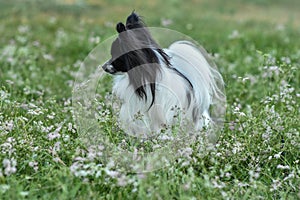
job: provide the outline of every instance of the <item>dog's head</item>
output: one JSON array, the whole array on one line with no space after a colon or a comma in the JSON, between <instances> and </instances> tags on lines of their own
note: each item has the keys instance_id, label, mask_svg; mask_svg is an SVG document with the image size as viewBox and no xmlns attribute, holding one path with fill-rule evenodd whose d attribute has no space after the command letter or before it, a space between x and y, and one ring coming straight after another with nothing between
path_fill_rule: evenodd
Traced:
<instances>
[{"instance_id":1,"label":"dog's head","mask_svg":"<svg viewBox=\"0 0 300 200\"><path fill-rule=\"evenodd\" d=\"M103 69L107 72L111 74L117 74L129 72L132 69L147 64L158 63L160 62L159 55L161 56L163 62L167 63L169 66L169 59L167 56L159 46L154 40L151 35L149 31L146 27L144 23L141 19L135 12L128 16L125 25L120 21L116 26L116 31L118 32L118 36L116 40L112 43L111 50L111 58L108 62L103 65Z\"/></svg>"},{"instance_id":2,"label":"dog's head","mask_svg":"<svg viewBox=\"0 0 300 200\"><path fill-rule=\"evenodd\" d=\"M169 66L170 66L169 57L159 46L154 40L144 23L138 15L134 12L128 16L125 25L121 22L116 25L116 29L118 33L118 36L111 46L111 59L103 65L103 69L110 74L121 74L128 73L129 83L134 89L136 94L141 98L147 100L147 96L146 87L150 86L151 93L153 98L150 106L152 106L155 98L155 90L157 77L160 73L160 65L162 62Z\"/></svg>"}]
</instances>

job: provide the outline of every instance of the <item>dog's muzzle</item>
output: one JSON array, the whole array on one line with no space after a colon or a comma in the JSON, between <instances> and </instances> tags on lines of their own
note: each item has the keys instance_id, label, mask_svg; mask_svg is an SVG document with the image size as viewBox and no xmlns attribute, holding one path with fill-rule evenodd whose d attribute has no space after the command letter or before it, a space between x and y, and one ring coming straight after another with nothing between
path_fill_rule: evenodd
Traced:
<instances>
[{"instance_id":1,"label":"dog's muzzle","mask_svg":"<svg viewBox=\"0 0 300 200\"><path fill-rule=\"evenodd\" d=\"M117 72L113 66L111 65L111 61L110 60L108 61L103 65L102 64L102 69L108 73L113 74L115 74Z\"/></svg>"}]
</instances>

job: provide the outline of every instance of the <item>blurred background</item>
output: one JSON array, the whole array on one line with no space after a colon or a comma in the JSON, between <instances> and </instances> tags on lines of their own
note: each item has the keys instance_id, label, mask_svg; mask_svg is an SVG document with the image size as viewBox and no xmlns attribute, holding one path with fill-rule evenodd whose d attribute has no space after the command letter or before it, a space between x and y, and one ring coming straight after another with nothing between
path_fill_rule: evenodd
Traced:
<instances>
[{"instance_id":1,"label":"blurred background","mask_svg":"<svg viewBox=\"0 0 300 200\"><path fill-rule=\"evenodd\" d=\"M75 31L81 31L85 34L98 35L103 39L115 33L114 28L115 24L120 21L124 22L127 16L134 10L141 15L149 26L165 26L189 34L197 39L207 38L215 40L213 44L221 44L222 37L227 36L234 27L236 29L248 27L259 26L262 30L269 29L270 25L279 28L287 25L293 28L300 29L300 1L296 0L232 0L226 3L221 0L190 0L186 1L174 0L157 1L159 0L143 1L115 0L51 0L47 1L39 0L14 0L10 1L0 0L0 9L1 25L0 29L3 42L3 36L9 35L14 36L13 31L20 25L30 25L30 32L41 33L40 38L48 35L41 35L45 32L50 33L61 27Z\"/></svg>"}]
</instances>

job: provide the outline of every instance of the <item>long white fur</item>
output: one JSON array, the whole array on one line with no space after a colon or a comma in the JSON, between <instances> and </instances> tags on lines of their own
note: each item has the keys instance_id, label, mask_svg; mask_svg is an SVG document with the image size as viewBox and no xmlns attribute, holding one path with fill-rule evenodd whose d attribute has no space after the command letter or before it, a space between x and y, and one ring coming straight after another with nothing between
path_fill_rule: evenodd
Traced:
<instances>
[{"instance_id":1,"label":"long white fur","mask_svg":"<svg viewBox=\"0 0 300 200\"><path fill-rule=\"evenodd\" d=\"M222 82L222 77L216 70L212 68L200 50L191 43L187 41L179 41L172 44L169 48L164 50L169 56L171 65L188 79L194 87L192 93L189 83L175 71L161 62L162 76L157 79L156 86L156 95L154 105L149 109L151 102L151 93L149 87L146 91L149 97L147 101L142 100L134 93L134 89L129 85L129 81L127 73L115 76L115 80L113 89L113 93L122 100L122 104L119 117L123 128L130 134L143 136L148 136L150 132L159 132L164 125L171 125L178 122L173 120L176 113L176 107L181 109L181 117L193 122L193 108L196 106L200 109L196 122L194 119L193 125L194 130L200 130L211 122L209 114L209 108L213 103L213 98L218 96L220 89L218 88L217 81ZM188 104L187 91L190 91L192 95L190 105Z\"/></svg>"}]
</instances>

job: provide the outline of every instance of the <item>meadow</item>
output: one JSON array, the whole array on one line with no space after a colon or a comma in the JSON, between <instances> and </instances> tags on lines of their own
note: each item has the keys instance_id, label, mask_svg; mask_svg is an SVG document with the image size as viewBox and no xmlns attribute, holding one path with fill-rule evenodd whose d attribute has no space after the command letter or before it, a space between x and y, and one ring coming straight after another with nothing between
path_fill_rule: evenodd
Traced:
<instances>
[{"instance_id":1,"label":"meadow","mask_svg":"<svg viewBox=\"0 0 300 200\"><path fill-rule=\"evenodd\" d=\"M0 199L300 199L300 133L299 129L300 75L300 2L296 0L234 0L227 2L220 0L191 0L187 1L171 0L161 1L97 0L63 0L59 1L19 0L10 1L0 0L0 175ZM100 161L102 148L91 149L84 146L78 136L78 131L72 115L72 92L76 74L81 64L88 54L99 44L115 34L115 24L124 20L133 10L142 15L145 22L152 27L164 27L181 32L191 37L204 47L212 56L224 78L227 101L227 107L224 127L213 149L201 153L191 147L169 166L147 173L140 174L124 172L113 165L103 165ZM105 111L100 110L103 121L110 123L112 119ZM101 91L110 92L110 84L102 86Z\"/></svg>"}]
</instances>

